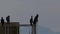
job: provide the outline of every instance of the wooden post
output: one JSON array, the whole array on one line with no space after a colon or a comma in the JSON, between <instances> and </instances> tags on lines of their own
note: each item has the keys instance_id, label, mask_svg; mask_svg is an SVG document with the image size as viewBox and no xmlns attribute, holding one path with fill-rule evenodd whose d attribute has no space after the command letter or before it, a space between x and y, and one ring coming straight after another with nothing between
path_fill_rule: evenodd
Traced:
<instances>
[{"instance_id":1,"label":"wooden post","mask_svg":"<svg viewBox=\"0 0 60 34\"><path fill-rule=\"evenodd\" d=\"M7 29L8 27L8 34L9 34L9 23Z\"/></svg>"},{"instance_id":2,"label":"wooden post","mask_svg":"<svg viewBox=\"0 0 60 34\"><path fill-rule=\"evenodd\" d=\"M7 30L6 32L6 24L4 25L5 27L5 34L6 34Z\"/></svg>"},{"instance_id":3,"label":"wooden post","mask_svg":"<svg viewBox=\"0 0 60 34\"><path fill-rule=\"evenodd\" d=\"M33 34L33 23L32 25L32 34Z\"/></svg>"},{"instance_id":4,"label":"wooden post","mask_svg":"<svg viewBox=\"0 0 60 34\"><path fill-rule=\"evenodd\" d=\"M34 24L34 34L36 34L36 24Z\"/></svg>"},{"instance_id":5,"label":"wooden post","mask_svg":"<svg viewBox=\"0 0 60 34\"><path fill-rule=\"evenodd\" d=\"M32 34L36 34L36 24L33 24L32 27Z\"/></svg>"}]
</instances>

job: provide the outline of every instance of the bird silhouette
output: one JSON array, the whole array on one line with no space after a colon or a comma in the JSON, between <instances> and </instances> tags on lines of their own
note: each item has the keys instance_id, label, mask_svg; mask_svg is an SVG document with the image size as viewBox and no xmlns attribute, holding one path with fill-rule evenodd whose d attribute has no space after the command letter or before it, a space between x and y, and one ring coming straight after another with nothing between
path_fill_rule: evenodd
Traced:
<instances>
[{"instance_id":1,"label":"bird silhouette","mask_svg":"<svg viewBox=\"0 0 60 34\"><path fill-rule=\"evenodd\" d=\"M33 25L34 23L35 25L37 21L38 23L38 19L39 15L37 14L34 19Z\"/></svg>"},{"instance_id":2,"label":"bird silhouette","mask_svg":"<svg viewBox=\"0 0 60 34\"><path fill-rule=\"evenodd\" d=\"M10 16L7 16L6 19L7 23L11 22L10 21Z\"/></svg>"},{"instance_id":3,"label":"bird silhouette","mask_svg":"<svg viewBox=\"0 0 60 34\"><path fill-rule=\"evenodd\" d=\"M30 20L30 24L32 27L33 20L33 16L31 16Z\"/></svg>"},{"instance_id":4,"label":"bird silhouette","mask_svg":"<svg viewBox=\"0 0 60 34\"><path fill-rule=\"evenodd\" d=\"M1 16L1 21L3 27L4 21L3 16L2 18Z\"/></svg>"}]
</instances>

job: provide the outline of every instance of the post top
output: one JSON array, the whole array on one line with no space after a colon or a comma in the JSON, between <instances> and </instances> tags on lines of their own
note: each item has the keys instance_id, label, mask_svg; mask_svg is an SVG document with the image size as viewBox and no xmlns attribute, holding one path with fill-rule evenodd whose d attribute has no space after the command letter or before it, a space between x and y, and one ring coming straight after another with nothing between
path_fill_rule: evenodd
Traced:
<instances>
[{"instance_id":1,"label":"post top","mask_svg":"<svg viewBox=\"0 0 60 34\"><path fill-rule=\"evenodd\" d=\"M9 22L11 23L4 22L4 26L19 26L19 22ZM2 26L2 23L0 21L0 26Z\"/></svg>"}]
</instances>

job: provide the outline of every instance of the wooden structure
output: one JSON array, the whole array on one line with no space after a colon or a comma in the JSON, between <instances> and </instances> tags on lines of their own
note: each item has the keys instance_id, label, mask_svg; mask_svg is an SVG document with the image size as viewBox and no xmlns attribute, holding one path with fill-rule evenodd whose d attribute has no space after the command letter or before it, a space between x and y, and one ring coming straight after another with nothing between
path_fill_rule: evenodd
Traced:
<instances>
[{"instance_id":1,"label":"wooden structure","mask_svg":"<svg viewBox=\"0 0 60 34\"><path fill-rule=\"evenodd\" d=\"M36 25L33 24L32 26L29 24L19 24L19 22L12 22L8 23L6 21L2 27L2 24L0 22L0 34L19 34L19 30L20 28L18 27L25 27L29 26L33 28L32 29L31 32L32 30L31 34L36 34Z\"/></svg>"},{"instance_id":2,"label":"wooden structure","mask_svg":"<svg viewBox=\"0 0 60 34\"><path fill-rule=\"evenodd\" d=\"M0 22L0 34L19 34L19 22L14 22L6 23L6 21L2 27L2 24Z\"/></svg>"}]
</instances>

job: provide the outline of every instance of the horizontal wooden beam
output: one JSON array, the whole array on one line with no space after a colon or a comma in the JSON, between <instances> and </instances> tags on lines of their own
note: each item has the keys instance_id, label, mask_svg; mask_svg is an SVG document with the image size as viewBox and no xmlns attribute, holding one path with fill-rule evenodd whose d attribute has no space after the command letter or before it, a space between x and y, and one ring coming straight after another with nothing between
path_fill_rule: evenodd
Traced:
<instances>
[{"instance_id":1,"label":"horizontal wooden beam","mask_svg":"<svg viewBox=\"0 0 60 34\"><path fill-rule=\"evenodd\" d=\"M21 24L18 26L32 26L29 24Z\"/></svg>"},{"instance_id":2,"label":"horizontal wooden beam","mask_svg":"<svg viewBox=\"0 0 60 34\"><path fill-rule=\"evenodd\" d=\"M5 21L4 26L19 26L20 27L31 26L30 24L19 24L19 22L12 22L8 23L6 22ZM2 26L2 23L0 21L0 26Z\"/></svg>"}]
</instances>

